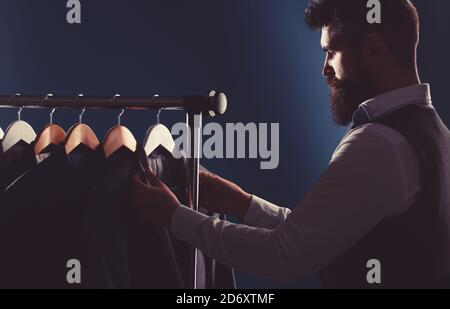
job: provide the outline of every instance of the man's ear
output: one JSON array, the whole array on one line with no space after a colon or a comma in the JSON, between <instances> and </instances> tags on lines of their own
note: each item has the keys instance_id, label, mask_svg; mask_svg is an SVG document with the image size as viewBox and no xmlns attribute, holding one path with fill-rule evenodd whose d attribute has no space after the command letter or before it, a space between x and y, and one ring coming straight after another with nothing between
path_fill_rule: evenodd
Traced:
<instances>
[{"instance_id":1,"label":"man's ear","mask_svg":"<svg viewBox=\"0 0 450 309\"><path fill-rule=\"evenodd\" d=\"M362 56L365 62L375 66L379 65L383 59L386 55L387 50L386 43L384 39L380 34L375 32L372 32L367 35L362 43Z\"/></svg>"}]
</instances>

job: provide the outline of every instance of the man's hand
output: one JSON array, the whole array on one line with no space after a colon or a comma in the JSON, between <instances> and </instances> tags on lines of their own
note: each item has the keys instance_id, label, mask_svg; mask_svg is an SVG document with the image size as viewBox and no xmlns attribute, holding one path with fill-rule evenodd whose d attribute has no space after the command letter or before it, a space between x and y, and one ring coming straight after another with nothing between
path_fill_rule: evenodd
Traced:
<instances>
[{"instance_id":1,"label":"man's hand","mask_svg":"<svg viewBox=\"0 0 450 309\"><path fill-rule=\"evenodd\" d=\"M209 210L210 211L221 214L230 214L242 221L249 207L252 197L252 196L235 184L216 175L211 173L202 171L200 174L200 187L199 202L200 206Z\"/></svg>"},{"instance_id":2,"label":"man's hand","mask_svg":"<svg viewBox=\"0 0 450 309\"><path fill-rule=\"evenodd\" d=\"M152 173L149 177L150 184L144 183L138 175L134 176L131 185L131 191L133 203L136 208L141 218L144 222L150 222L161 227L168 227L172 216L175 210L180 207L180 203L175 195L171 192L169 188Z\"/></svg>"}]
</instances>

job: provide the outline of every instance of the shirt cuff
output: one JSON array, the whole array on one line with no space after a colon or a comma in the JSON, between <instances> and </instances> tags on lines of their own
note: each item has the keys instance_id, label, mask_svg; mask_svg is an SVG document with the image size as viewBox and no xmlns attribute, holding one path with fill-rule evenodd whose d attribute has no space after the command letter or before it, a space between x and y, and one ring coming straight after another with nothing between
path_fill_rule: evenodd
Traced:
<instances>
[{"instance_id":1,"label":"shirt cuff","mask_svg":"<svg viewBox=\"0 0 450 309\"><path fill-rule=\"evenodd\" d=\"M249 208L243 219L245 224L255 227L272 228L276 227L279 223L286 219L290 212L290 210L285 208L280 207L263 199L253 195L250 204Z\"/></svg>"},{"instance_id":2,"label":"shirt cuff","mask_svg":"<svg viewBox=\"0 0 450 309\"><path fill-rule=\"evenodd\" d=\"M191 244L195 243L196 234L199 227L204 220L210 219L211 218L193 210L185 206L181 205L181 206L177 208L173 214L170 222L169 229L172 235L177 238L181 240L185 241Z\"/></svg>"}]
</instances>

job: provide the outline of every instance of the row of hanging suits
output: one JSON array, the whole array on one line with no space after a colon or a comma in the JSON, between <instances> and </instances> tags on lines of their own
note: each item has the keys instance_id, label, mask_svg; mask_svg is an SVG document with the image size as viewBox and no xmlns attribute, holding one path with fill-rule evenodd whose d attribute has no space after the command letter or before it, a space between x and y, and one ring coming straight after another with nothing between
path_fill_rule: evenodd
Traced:
<instances>
[{"instance_id":1,"label":"row of hanging suits","mask_svg":"<svg viewBox=\"0 0 450 309\"><path fill-rule=\"evenodd\" d=\"M141 221L131 203L130 191L131 179L135 174L146 180L152 170L175 194L184 205L191 205L189 174L189 166L186 158L174 159L173 152L178 151L168 129L159 124L150 128L142 145L136 142L130 131L120 124L109 131L102 145L90 128L83 123L78 123L66 134L59 126L52 124L46 127L36 136L29 125L21 121L14 122L4 134L1 145L0 158L0 265L0 288L189 288L191 284L190 276L192 249L189 245L172 237L168 230ZM235 288L234 270L211 259L199 251L198 256L197 276L198 288ZM81 283L72 283L68 261L79 260L81 267Z\"/></svg>"}]
</instances>

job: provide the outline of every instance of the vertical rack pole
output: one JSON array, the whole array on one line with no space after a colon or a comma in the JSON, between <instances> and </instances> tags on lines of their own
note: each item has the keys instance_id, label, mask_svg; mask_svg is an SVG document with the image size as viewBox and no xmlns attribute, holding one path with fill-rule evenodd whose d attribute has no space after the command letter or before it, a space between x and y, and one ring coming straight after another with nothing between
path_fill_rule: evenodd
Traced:
<instances>
[{"instance_id":1,"label":"vertical rack pole","mask_svg":"<svg viewBox=\"0 0 450 309\"><path fill-rule=\"evenodd\" d=\"M198 113L187 113L187 123L189 127L188 147L190 158L190 169L191 177L190 181L191 185L192 206L194 211L198 211L199 207L199 166L200 160L201 140L201 136L200 132L202 125L202 113L200 112ZM191 254L191 267L192 275L191 273L192 287L193 289L197 289L197 263L198 250L194 247Z\"/></svg>"}]
</instances>

